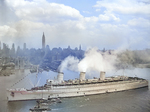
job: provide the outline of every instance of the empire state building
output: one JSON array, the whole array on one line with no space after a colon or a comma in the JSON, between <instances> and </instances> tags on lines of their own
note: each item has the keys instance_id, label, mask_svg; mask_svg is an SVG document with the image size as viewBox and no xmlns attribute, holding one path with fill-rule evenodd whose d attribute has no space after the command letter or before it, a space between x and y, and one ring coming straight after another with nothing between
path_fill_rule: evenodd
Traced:
<instances>
[{"instance_id":1,"label":"empire state building","mask_svg":"<svg viewBox=\"0 0 150 112\"><path fill-rule=\"evenodd\" d=\"M44 51L45 47L45 36L43 31L42 42L42 48Z\"/></svg>"}]
</instances>

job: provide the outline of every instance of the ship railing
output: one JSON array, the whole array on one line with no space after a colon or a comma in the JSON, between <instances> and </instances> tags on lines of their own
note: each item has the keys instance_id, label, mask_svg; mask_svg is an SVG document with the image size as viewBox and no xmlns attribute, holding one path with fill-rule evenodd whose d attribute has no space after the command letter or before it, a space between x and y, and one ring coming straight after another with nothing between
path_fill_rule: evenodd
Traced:
<instances>
[{"instance_id":1,"label":"ship railing","mask_svg":"<svg viewBox=\"0 0 150 112\"><path fill-rule=\"evenodd\" d=\"M65 86L78 85L92 84L101 83L117 82L122 81L127 81L134 80L133 76L132 78L131 78L123 76L121 79L121 77L119 78L106 78L105 80L93 79L95 80L90 79L79 81L81 80L76 80L75 82L74 79L71 83L71 81L65 81L62 83L58 84L54 84L51 86L56 86L54 87L61 86ZM49 87L51 85L46 85Z\"/></svg>"},{"instance_id":2,"label":"ship railing","mask_svg":"<svg viewBox=\"0 0 150 112\"><path fill-rule=\"evenodd\" d=\"M28 89L22 88L17 88L13 89L6 89L9 91L26 91Z\"/></svg>"}]
</instances>

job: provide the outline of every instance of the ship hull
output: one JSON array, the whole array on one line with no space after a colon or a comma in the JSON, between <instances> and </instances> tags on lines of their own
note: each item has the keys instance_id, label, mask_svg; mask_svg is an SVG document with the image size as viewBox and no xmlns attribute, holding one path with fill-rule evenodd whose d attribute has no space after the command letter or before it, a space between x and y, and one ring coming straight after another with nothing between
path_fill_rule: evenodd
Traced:
<instances>
[{"instance_id":1,"label":"ship hull","mask_svg":"<svg viewBox=\"0 0 150 112\"><path fill-rule=\"evenodd\" d=\"M8 90L7 93L7 97L8 101L28 100L40 99L45 98L54 98L61 97L59 98L68 97L73 97L82 96L98 94L105 93L121 91L146 87L148 86L148 81L146 80L133 80L131 81L123 81L102 83L88 84L73 85L63 86L52 86L51 88L43 90L36 90L18 91L13 91L13 95L12 96L12 91Z\"/></svg>"}]
</instances>

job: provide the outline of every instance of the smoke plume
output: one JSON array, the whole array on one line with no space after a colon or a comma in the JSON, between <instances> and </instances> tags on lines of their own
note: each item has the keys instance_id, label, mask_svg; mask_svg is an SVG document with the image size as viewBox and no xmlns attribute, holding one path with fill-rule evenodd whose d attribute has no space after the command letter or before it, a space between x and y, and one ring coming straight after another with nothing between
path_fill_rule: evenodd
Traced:
<instances>
[{"instance_id":1,"label":"smoke plume","mask_svg":"<svg viewBox=\"0 0 150 112\"><path fill-rule=\"evenodd\" d=\"M77 68L79 61L76 57L70 56L69 56L66 58L65 59L58 68L58 71L63 72L64 69L68 69L72 71L78 71L78 68Z\"/></svg>"},{"instance_id":2,"label":"smoke plume","mask_svg":"<svg viewBox=\"0 0 150 112\"><path fill-rule=\"evenodd\" d=\"M103 52L99 51L97 48L93 48L89 50L85 53L85 58L84 56L83 61L82 59L78 65L78 68L81 73L81 71L86 72L88 69L88 71L95 70L100 72L101 71L107 71L115 69L114 64L115 66L116 55L110 55L109 52Z\"/></svg>"},{"instance_id":3,"label":"smoke plume","mask_svg":"<svg viewBox=\"0 0 150 112\"><path fill-rule=\"evenodd\" d=\"M110 55L110 53L108 52L102 52L97 49L97 48L93 48L88 50L85 52L85 57L80 61L76 58L72 56L67 57L61 64L59 67L59 71L63 72L64 69L68 69L74 71L85 72L96 71L100 72L101 71L106 71L106 72L110 70L114 70L115 68L114 66L116 62L116 57L115 53Z\"/></svg>"},{"instance_id":4,"label":"smoke plume","mask_svg":"<svg viewBox=\"0 0 150 112\"><path fill-rule=\"evenodd\" d=\"M121 68L127 68L129 69L130 67L130 70L132 65L133 67L131 68L136 67L150 67L150 59L149 54L150 56L150 50L148 49L144 50L137 50L133 51L129 50L121 51L123 52L118 53L119 65L118 63L120 69Z\"/></svg>"}]
</instances>

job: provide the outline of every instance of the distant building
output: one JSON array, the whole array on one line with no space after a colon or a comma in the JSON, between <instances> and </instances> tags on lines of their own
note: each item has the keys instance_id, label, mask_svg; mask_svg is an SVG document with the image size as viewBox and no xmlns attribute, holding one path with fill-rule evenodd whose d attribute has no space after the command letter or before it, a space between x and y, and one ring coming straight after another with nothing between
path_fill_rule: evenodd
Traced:
<instances>
[{"instance_id":1,"label":"distant building","mask_svg":"<svg viewBox=\"0 0 150 112\"><path fill-rule=\"evenodd\" d=\"M13 42L12 47L10 51L10 55L11 57L15 57L15 44Z\"/></svg>"},{"instance_id":2,"label":"distant building","mask_svg":"<svg viewBox=\"0 0 150 112\"><path fill-rule=\"evenodd\" d=\"M69 49L71 49L69 45L68 48Z\"/></svg>"},{"instance_id":3,"label":"distant building","mask_svg":"<svg viewBox=\"0 0 150 112\"><path fill-rule=\"evenodd\" d=\"M26 49L26 43L24 43L23 48L24 52Z\"/></svg>"},{"instance_id":4,"label":"distant building","mask_svg":"<svg viewBox=\"0 0 150 112\"><path fill-rule=\"evenodd\" d=\"M24 69L24 59L20 57L18 57L19 58L16 58L15 63L16 67L15 65L15 69Z\"/></svg>"},{"instance_id":5,"label":"distant building","mask_svg":"<svg viewBox=\"0 0 150 112\"><path fill-rule=\"evenodd\" d=\"M45 47L45 36L43 31L42 42L42 48L44 51Z\"/></svg>"},{"instance_id":6,"label":"distant building","mask_svg":"<svg viewBox=\"0 0 150 112\"><path fill-rule=\"evenodd\" d=\"M1 40L0 42L0 51L1 49Z\"/></svg>"},{"instance_id":7,"label":"distant building","mask_svg":"<svg viewBox=\"0 0 150 112\"><path fill-rule=\"evenodd\" d=\"M79 50L81 50L81 44L79 47Z\"/></svg>"}]
</instances>

